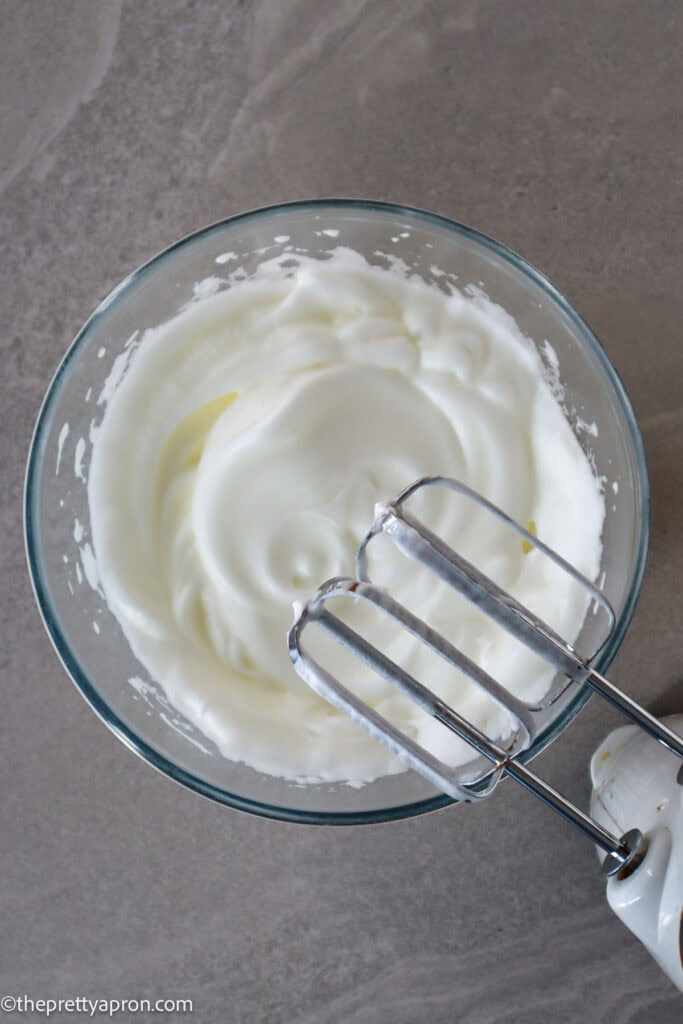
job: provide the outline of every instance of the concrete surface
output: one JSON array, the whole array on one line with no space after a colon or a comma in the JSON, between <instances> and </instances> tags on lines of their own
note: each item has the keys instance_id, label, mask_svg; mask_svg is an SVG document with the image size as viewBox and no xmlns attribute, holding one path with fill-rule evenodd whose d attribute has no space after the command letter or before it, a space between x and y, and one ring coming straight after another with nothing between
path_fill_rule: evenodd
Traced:
<instances>
[{"instance_id":1,"label":"concrete surface","mask_svg":"<svg viewBox=\"0 0 683 1024\"><path fill-rule=\"evenodd\" d=\"M683 1000L605 906L593 849L510 784L488 804L393 825L343 831L280 824L221 809L152 772L99 723L64 674L39 621L24 564L21 503L24 463L39 402L65 347L94 306L136 265L189 230L244 209L294 198L332 195L373 197L427 207L492 233L544 270L575 303L597 332L627 385L641 422L651 468L654 510L651 560L639 611L612 673L626 689L660 712L683 709L681 677L683 434L680 255L682 6L674 0L571 0L242 0L2 0L0 46L1 451L2 479L0 534L2 735L1 992L34 997L192 998L195 1019L210 1024L548 1024L672 1024L681 1020ZM537 764L554 782L585 803L588 755L616 718L594 705Z\"/></svg>"}]
</instances>

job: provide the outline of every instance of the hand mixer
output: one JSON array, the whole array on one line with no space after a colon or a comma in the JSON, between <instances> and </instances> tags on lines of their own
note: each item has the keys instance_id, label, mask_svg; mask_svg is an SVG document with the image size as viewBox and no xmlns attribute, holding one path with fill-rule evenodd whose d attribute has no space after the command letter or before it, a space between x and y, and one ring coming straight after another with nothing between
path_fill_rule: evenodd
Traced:
<instances>
[{"instance_id":1,"label":"hand mixer","mask_svg":"<svg viewBox=\"0 0 683 1024\"><path fill-rule=\"evenodd\" d=\"M671 753L683 759L683 738L620 691L548 625L449 546L404 507L405 502L423 488L445 487L477 503L551 560L587 591L595 609L602 608L608 620L608 636L616 622L613 610L602 592L551 548L486 499L455 479L433 476L417 480L391 502L377 506L374 522L359 549L356 562L357 577L327 580L307 602L299 606L287 639L293 666L308 685L440 789L456 799L471 802L488 797L504 775L510 776L594 841L601 853L609 905L645 945L678 987L683 991L683 773ZM556 670L560 682L554 684L542 702L532 705L516 697L455 646L369 579L367 549L373 537L385 533L406 557L420 562ZM592 769L594 784L593 818L580 810L518 760L537 735L541 713L572 683L590 687L637 724L615 732L596 753ZM491 738L327 608L330 599L347 596L370 603L463 674L511 717L512 732L502 745ZM478 758L464 767L451 767L398 728L328 672L302 645L303 632L313 622L408 698L473 747ZM632 813L639 813L644 829L634 827ZM623 834L614 834L606 824L616 824Z\"/></svg>"}]
</instances>

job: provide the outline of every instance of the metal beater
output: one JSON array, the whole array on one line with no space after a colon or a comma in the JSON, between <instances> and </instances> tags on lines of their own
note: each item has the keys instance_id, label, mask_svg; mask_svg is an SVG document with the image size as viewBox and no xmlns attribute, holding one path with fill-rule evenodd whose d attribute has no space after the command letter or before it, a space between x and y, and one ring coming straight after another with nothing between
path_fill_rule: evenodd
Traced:
<instances>
[{"instance_id":1,"label":"metal beater","mask_svg":"<svg viewBox=\"0 0 683 1024\"><path fill-rule=\"evenodd\" d=\"M531 706L513 695L463 653L368 578L367 549L373 537L384 532L404 554L428 568L567 678L577 684L589 686L672 752L683 758L683 739L609 682L543 621L447 545L402 506L421 488L445 487L475 501L545 555L587 590L592 600L606 612L610 634L616 620L611 606L600 590L548 546L490 502L457 480L436 476L422 478L405 489L394 501L377 506L375 519L357 554L357 579L337 578L328 581L301 607L288 635L289 654L298 673L313 690L348 716L441 790L458 800L475 801L489 796L503 775L509 775L590 838L604 852L603 871L607 877L618 875L622 880L635 871L647 853L648 839L635 827L619 837L567 800L517 759L537 736L539 715L569 683L553 688L540 706ZM511 739L504 747L495 742L325 607L331 598L348 594L373 604L460 671L510 715L515 725ZM451 767L418 744L342 684L302 648L304 629L314 622L425 711L470 744L486 764L486 771L473 780L471 764L466 770Z\"/></svg>"}]
</instances>

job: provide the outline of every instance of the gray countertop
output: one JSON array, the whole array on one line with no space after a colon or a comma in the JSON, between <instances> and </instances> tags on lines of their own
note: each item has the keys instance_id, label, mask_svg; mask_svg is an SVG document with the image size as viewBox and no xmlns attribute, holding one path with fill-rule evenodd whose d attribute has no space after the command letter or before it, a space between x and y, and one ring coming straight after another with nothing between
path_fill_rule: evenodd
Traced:
<instances>
[{"instance_id":1,"label":"gray countertop","mask_svg":"<svg viewBox=\"0 0 683 1024\"><path fill-rule=\"evenodd\" d=\"M624 688L659 713L683 709L681 677L683 438L680 229L682 204L681 79L683 8L677 1L502 0L3 0L0 44L1 422L2 476L0 550L3 798L0 811L1 993L46 998L191 998L195 1019L210 1024L548 1024L674 1024L682 1019L683 999L606 906L594 850L521 791L506 783L488 803L385 826L335 829L280 824L218 807L151 771L99 723L65 675L42 628L24 564L21 499L24 464L40 399L65 348L92 309L122 277L155 252L191 230L241 210L295 198L335 195L378 198L432 209L493 234L547 273L594 327L627 386L640 421L650 462L654 517L649 569L638 612L611 674ZM588 756L617 717L595 702L537 763L541 773L586 805ZM189 1019L174 1013L117 1019Z\"/></svg>"}]
</instances>

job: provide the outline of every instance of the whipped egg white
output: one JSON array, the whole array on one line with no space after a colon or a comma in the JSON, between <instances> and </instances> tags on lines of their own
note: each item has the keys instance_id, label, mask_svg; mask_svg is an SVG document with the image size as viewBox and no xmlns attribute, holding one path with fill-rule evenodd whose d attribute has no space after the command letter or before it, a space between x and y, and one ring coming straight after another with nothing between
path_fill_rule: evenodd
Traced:
<instances>
[{"instance_id":1,"label":"whipped egg white","mask_svg":"<svg viewBox=\"0 0 683 1024\"><path fill-rule=\"evenodd\" d=\"M305 599L328 577L353 574L355 554L378 502L390 499L415 479L432 473L457 477L524 524L533 523L537 534L591 579L599 572L604 501L590 464L548 384L535 345L523 337L509 315L483 297L444 291L402 271L371 265L351 249L339 248L326 260L297 256L263 262L254 275L220 290L200 289L198 301L144 336L110 397L94 446L88 484L92 534L101 587L135 654L176 707L228 757L275 776L359 783L404 769L391 754L305 687L290 662L285 641L294 603ZM525 603L541 602L548 622L571 642L579 634L587 601L555 574L551 584L545 560L475 507L456 508L443 497L434 506L432 528ZM407 566L392 569L391 589L519 696L537 701L548 688L553 674L473 609L452 610L439 588ZM467 751L375 677L358 676L365 699L451 764L468 760ZM493 735L505 731L504 717L463 678L430 664L426 683ZM417 677L426 664L416 644L387 637L390 650Z\"/></svg>"}]
</instances>

